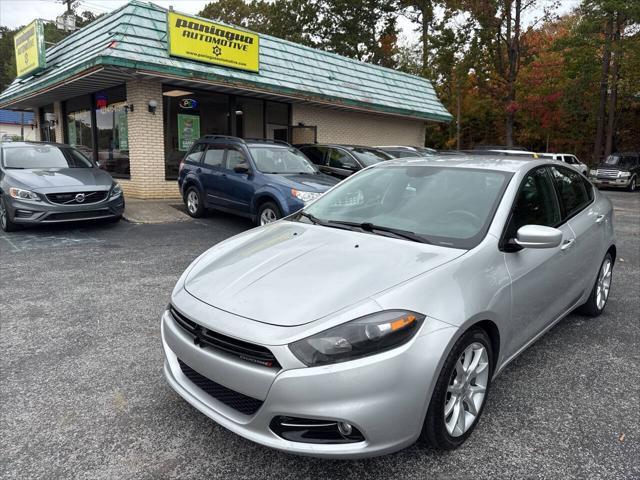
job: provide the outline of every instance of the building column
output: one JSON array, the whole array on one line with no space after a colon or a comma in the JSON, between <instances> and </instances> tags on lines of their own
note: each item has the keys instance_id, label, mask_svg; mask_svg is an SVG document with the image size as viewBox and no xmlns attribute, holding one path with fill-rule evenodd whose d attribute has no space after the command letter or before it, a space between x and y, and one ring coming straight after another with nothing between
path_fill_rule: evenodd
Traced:
<instances>
[{"instance_id":1,"label":"building column","mask_svg":"<svg viewBox=\"0 0 640 480\"><path fill-rule=\"evenodd\" d=\"M57 143L65 143L64 135L64 131L63 127L65 119L63 116L62 105L59 101L53 104L54 109L54 113L56 117L56 122L54 127L56 140Z\"/></svg>"},{"instance_id":2,"label":"building column","mask_svg":"<svg viewBox=\"0 0 640 480\"><path fill-rule=\"evenodd\" d=\"M164 143L163 110L163 100L161 83L152 81L134 80L126 82L127 100L128 105L133 107L133 111L129 110L127 115L130 170L131 179L119 181L127 195L133 198L179 198L179 192L176 180L169 182L165 180ZM155 113L149 111L149 101L155 101L157 105Z\"/></svg>"}]
</instances>

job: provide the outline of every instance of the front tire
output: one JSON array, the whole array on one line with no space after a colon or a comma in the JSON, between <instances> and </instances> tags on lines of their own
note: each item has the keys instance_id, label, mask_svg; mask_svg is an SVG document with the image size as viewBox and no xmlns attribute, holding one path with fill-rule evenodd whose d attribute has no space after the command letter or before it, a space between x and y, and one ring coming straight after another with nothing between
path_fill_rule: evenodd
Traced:
<instances>
[{"instance_id":1,"label":"front tire","mask_svg":"<svg viewBox=\"0 0 640 480\"><path fill-rule=\"evenodd\" d=\"M477 328L468 331L455 343L443 366L434 389L423 427L422 436L433 448L449 450L459 447L469 436L476 426L484 408L490 387L491 377L493 373L493 353L489 337L484 330Z\"/></svg>"},{"instance_id":2,"label":"front tire","mask_svg":"<svg viewBox=\"0 0 640 480\"><path fill-rule=\"evenodd\" d=\"M187 189L184 199L187 208L187 212L191 217L196 218L202 217L205 211L202 197L199 191L196 187L192 186Z\"/></svg>"},{"instance_id":3,"label":"front tire","mask_svg":"<svg viewBox=\"0 0 640 480\"><path fill-rule=\"evenodd\" d=\"M626 189L630 192L634 192L636 190L637 184L637 177L633 176L631 180L629 185Z\"/></svg>"},{"instance_id":4,"label":"front tire","mask_svg":"<svg viewBox=\"0 0 640 480\"><path fill-rule=\"evenodd\" d=\"M7 210L6 205L4 197L0 197L0 228L5 232L13 232L19 229L19 225L15 224L10 218L8 208Z\"/></svg>"},{"instance_id":5,"label":"front tire","mask_svg":"<svg viewBox=\"0 0 640 480\"><path fill-rule=\"evenodd\" d=\"M274 203L269 201L262 204L258 210L256 221L256 225L260 226L275 222L282 217L279 207Z\"/></svg>"},{"instance_id":6,"label":"front tire","mask_svg":"<svg viewBox=\"0 0 640 480\"><path fill-rule=\"evenodd\" d=\"M612 255L608 252L605 256L599 270L598 275L587 302L577 309L578 313L591 317L596 317L602 314L607 302L611 285L613 266L614 264Z\"/></svg>"}]
</instances>

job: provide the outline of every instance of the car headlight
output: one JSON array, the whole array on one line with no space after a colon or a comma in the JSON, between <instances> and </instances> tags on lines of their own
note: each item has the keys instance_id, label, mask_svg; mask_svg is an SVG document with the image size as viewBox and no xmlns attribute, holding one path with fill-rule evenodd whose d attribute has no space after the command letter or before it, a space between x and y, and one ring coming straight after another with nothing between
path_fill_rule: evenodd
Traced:
<instances>
[{"instance_id":1,"label":"car headlight","mask_svg":"<svg viewBox=\"0 0 640 480\"><path fill-rule=\"evenodd\" d=\"M619 177L625 178L630 176L631 174L630 172L624 171L620 171L618 174Z\"/></svg>"},{"instance_id":2,"label":"car headlight","mask_svg":"<svg viewBox=\"0 0 640 480\"><path fill-rule=\"evenodd\" d=\"M300 191L295 189L291 189L291 192L292 196L300 200L305 203L308 203L318 198L321 194L322 193L312 192Z\"/></svg>"},{"instance_id":3,"label":"car headlight","mask_svg":"<svg viewBox=\"0 0 640 480\"><path fill-rule=\"evenodd\" d=\"M388 310L365 316L338 326L304 339L295 342L289 345L290 350L303 363L308 366L315 366L342 362L359 358L389 350L407 342L416 334L425 318L425 316L415 312L400 310Z\"/></svg>"},{"instance_id":4,"label":"car headlight","mask_svg":"<svg viewBox=\"0 0 640 480\"><path fill-rule=\"evenodd\" d=\"M120 195L122 194L122 190L120 186L116 181L112 186L111 193L110 197L115 197Z\"/></svg>"},{"instance_id":5,"label":"car headlight","mask_svg":"<svg viewBox=\"0 0 640 480\"><path fill-rule=\"evenodd\" d=\"M591 169L590 171L589 169L589 174L594 177L597 176L597 170L595 169Z\"/></svg>"},{"instance_id":6,"label":"car headlight","mask_svg":"<svg viewBox=\"0 0 640 480\"><path fill-rule=\"evenodd\" d=\"M10 187L9 192L10 196L17 199L28 200L34 200L39 201L40 199L39 195L34 192L27 190L18 188Z\"/></svg>"}]
</instances>

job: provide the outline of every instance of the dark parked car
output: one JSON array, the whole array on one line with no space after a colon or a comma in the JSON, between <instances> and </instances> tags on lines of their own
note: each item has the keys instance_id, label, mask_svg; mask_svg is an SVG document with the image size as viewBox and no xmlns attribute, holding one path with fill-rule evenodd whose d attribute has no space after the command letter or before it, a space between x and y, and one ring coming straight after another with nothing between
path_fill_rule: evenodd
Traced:
<instances>
[{"instance_id":1,"label":"dark parked car","mask_svg":"<svg viewBox=\"0 0 640 480\"><path fill-rule=\"evenodd\" d=\"M12 231L23 225L97 219L120 220L124 209L124 197L120 187L107 172L100 170L98 166L73 147L61 144L42 142L13 142L0 144L0 225L3 231Z\"/></svg>"},{"instance_id":2,"label":"dark parked car","mask_svg":"<svg viewBox=\"0 0 640 480\"><path fill-rule=\"evenodd\" d=\"M259 225L263 225L300 210L305 204L314 200L339 181L322 173L298 150L285 142L243 139L220 135L207 135L197 141L180 164L178 182L189 215L196 217L202 216L207 208L226 211L250 218Z\"/></svg>"},{"instance_id":3,"label":"dark parked car","mask_svg":"<svg viewBox=\"0 0 640 480\"><path fill-rule=\"evenodd\" d=\"M608 187L625 188L631 191L635 191L640 180L640 153L636 152L626 152L624 153L616 153L608 156L607 159L589 172L589 176L592 182L597 186Z\"/></svg>"},{"instance_id":4,"label":"dark parked car","mask_svg":"<svg viewBox=\"0 0 640 480\"><path fill-rule=\"evenodd\" d=\"M436 155L434 154L439 153L434 149L426 147L419 147L396 145L390 145L386 146L377 146L377 148L391 155L395 158L422 157Z\"/></svg>"},{"instance_id":5,"label":"dark parked car","mask_svg":"<svg viewBox=\"0 0 640 480\"><path fill-rule=\"evenodd\" d=\"M362 169L385 160L396 158L391 155L377 148L362 146L344 145L326 144L328 145L316 144L310 144L308 145L302 145L298 147L321 171L338 178L343 179Z\"/></svg>"}]
</instances>

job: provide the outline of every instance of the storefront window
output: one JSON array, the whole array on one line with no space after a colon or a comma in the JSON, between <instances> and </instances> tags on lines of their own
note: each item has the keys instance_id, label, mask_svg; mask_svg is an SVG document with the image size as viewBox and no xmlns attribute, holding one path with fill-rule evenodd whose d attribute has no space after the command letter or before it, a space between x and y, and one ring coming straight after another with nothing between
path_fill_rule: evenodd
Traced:
<instances>
[{"instance_id":1,"label":"storefront window","mask_svg":"<svg viewBox=\"0 0 640 480\"><path fill-rule=\"evenodd\" d=\"M55 125L47 119L54 113L53 103L45 106L40 109L40 123L39 121L40 128L41 140L44 141L56 142Z\"/></svg>"},{"instance_id":2,"label":"storefront window","mask_svg":"<svg viewBox=\"0 0 640 480\"><path fill-rule=\"evenodd\" d=\"M82 96L70 100L66 102L66 109L67 113L66 117L67 143L75 147L89 158L93 159L92 127L91 100L91 96Z\"/></svg>"},{"instance_id":3,"label":"storefront window","mask_svg":"<svg viewBox=\"0 0 640 480\"><path fill-rule=\"evenodd\" d=\"M128 134L128 124L126 104L126 94L124 86L99 92L95 94L96 108L96 119L98 158L100 166L117 178L129 178L130 174Z\"/></svg>"},{"instance_id":4,"label":"storefront window","mask_svg":"<svg viewBox=\"0 0 640 480\"><path fill-rule=\"evenodd\" d=\"M240 97L236 98L236 135L243 138L263 138L264 134L264 120L263 109L264 101L260 99L255 99Z\"/></svg>"},{"instance_id":5,"label":"storefront window","mask_svg":"<svg viewBox=\"0 0 640 480\"><path fill-rule=\"evenodd\" d=\"M179 163L190 148L195 140L206 134L215 134L228 135L230 128L229 98L227 95L207 92L195 92L182 90L169 86L163 86L163 106L165 141L165 176L167 180L177 179Z\"/></svg>"},{"instance_id":6,"label":"storefront window","mask_svg":"<svg viewBox=\"0 0 640 480\"><path fill-rule=\"evenodd\" d=\"M267 138L270 139L288 141L289 109L289 105L284 103L274 102L270 101L266 103L266 128Z\"/></svg>"}]
</instances>

